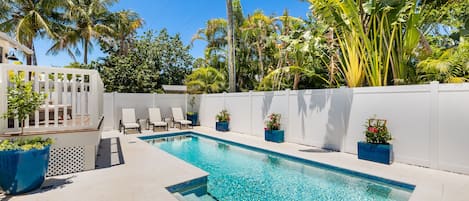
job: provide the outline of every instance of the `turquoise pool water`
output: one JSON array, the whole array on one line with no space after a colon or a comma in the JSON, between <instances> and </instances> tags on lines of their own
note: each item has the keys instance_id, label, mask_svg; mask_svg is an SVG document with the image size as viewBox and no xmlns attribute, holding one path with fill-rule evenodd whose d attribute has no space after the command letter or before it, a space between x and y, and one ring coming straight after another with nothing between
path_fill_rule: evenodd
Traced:
<instances>
[{"instance_id":1,"label":"turquoise pool water","mask_svg":"<svg viewBox=\"0 0 469 201\"><path fill-rule=\"evenodd\" d=\"M143 139L149 143L209 173L208 182L208 192L219 200L224 201L258 200L267 201L288 201L292 200L305 201L401 201L409 200L412 190L406 189L388 184L347 174L322 167L316 167L271 154L255 151L196 135L195 134L173 137Z\"/></svg>"}]
</instances>

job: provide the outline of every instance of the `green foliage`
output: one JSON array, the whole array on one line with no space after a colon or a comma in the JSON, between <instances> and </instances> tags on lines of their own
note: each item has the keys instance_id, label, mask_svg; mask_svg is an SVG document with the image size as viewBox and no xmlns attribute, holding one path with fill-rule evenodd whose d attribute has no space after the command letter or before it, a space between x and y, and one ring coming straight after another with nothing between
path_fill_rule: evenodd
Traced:
<instances>
[{"instance_id":1,"label":"green foliage","mask_svg":"<svg viewBox=\"0 0 469 201\"><path fill-rule=\"evenodd\" d=\"M216 120L219 122L229 122L230 120L230 115L225 108L224 110L223 110L218 114L216 116Z\"/></svg>"},{"instance_id":2,"label":"green foliage","mask_svg":"<svg viewBox=\"0 0 469 201\"><path fill-rule=\"evenodd\" d=\"M41 150L42 149L53 144L53 139L49 138L44 139L40 137L36 137L31 139L26 139L22 138L16 139L2 140L0 143L0 151L15 151L19 150L20 151L27 151L33 149Z\"/></svg>"},{"instance_id":3,"label":"green foliage","mask_svg":"<svg viewBox=\"0 0 469 201\"><path fill-rule=\"evenodd\" d=\"M193 71L192 74L188 75L185 82L187 86L190 93L216 93L221 92L225 89L226 83L225 77L219 71L212 67L203 67Z\"/></svg>"},{"instance_id":4,"label":"green foliage","mask_svg":"<svg viewBox=\"0 0 469 201\"><path fill-rule=\"evenodd\" d=\"M366 142L370 143L379 144L389 144L389 141L392 140L391 134L389 132L386 126L386 120L378 119L374 118L370 118L367 122L365 134L366 136Z\"/></svg>"},{"instance_id":5,"label":"green foliage","mask_svg":"<svg viewBox=\"0 0 469 201\"><path fill-rule=\"evenodd\" d=\"M438 81L442 83L457 83L466 82L469 78L469 42L463 40L458 46L446 49L442 49L434 48L433 55L423 60L417 65L417 69L419 76L419 80L422 82Z\"/></svg>"},{"instance_id":6,"label":"green foliage","mask_svg":"<svg viewBox=\"0 0 469 201\"><path fill-rule=\"evenodd\" d=\"M149 31L133 42L134 48L130 49L126 55L121 55L117 52L112 52L100 62L95 62L91 64L93 68L99 71L107 92L136 93L157 93L163 84L167 84L178 85L183 84L186 75L190 73L190 68L193 59L189 52L189 46L185 46L182 42L179 35L170 36L167 31L164 29L159 32Z\"/></svg>"},{"instance_id":7,"label":"green foliage","mask_svg":"<svg viewBox=\"0 0 469 201\"><path fill-rule=\"evenodd\" d=\"M16 75L10 78L10 82L14 85L8 88L7 96L8 100L8 108L6 113L1 116L4 118L17 118L21 123L21 133L23 133L24 122L27 117L32 114L43 104L47 94L41 94L33 90L33 82L24 82L24 74L20 73L19 75Z\"/></svg>"},{"instance_id":8,"label":"green foliage","mask_svg":"<svg viewBox=\"0 0 469 201\"><path fill-rule=\"evenodd\" d=\"M267 130L279 130L280 128L280 122L281 114L273 113L268 116L268 120L266 122Z\"/></svg>"},{"instance_id":9,"label":"green foliage","mask_svg":"<svg viewBox=\"0 0 469 201\"><path fill-rule=\"evenodd\" d=\"M37 65L37 63L34 48L34 40L37 38L46 36L53 39L55 35L55 30L53 30L61 24L56 22L61 14L57 14L57 8L63 5L63 1L47 0L36 0L32 1L14 0L3 0L0 4L0 31L14 34L17 41L34 51L32 55L26 55L28 65Z\"/></svg>"}]
</instances>

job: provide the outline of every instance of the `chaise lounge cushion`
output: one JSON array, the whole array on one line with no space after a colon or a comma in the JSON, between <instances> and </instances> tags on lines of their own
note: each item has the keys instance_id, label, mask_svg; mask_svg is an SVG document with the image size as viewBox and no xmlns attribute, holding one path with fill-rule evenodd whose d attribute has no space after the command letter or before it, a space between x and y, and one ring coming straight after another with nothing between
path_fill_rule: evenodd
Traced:
<instances>
[{"instance_id":1,"label":"chaise lounge cushion","mask_svg":"<svg viewBox=\"0 0 469 201\"><path fill-rule=\"evenodd\" d=\"M137 123L123 123L124 128L127 128L125 129L130 128L138 128L141 126Z\"/></svg>"},{"instance_id":2,"label":"chaise lounge cushion","mask_svg":"<svg viewBox=\"0 0 469 201\"><path fill-rule=\"evenodd\" d=\"M151 122L152 125L157 126L165 126L168 124L165 122Z\"/></svg>"},{"instance_id":3,"label":"chaise lounge cushion","mask_svg":"<svg viewBox=\"0 0 469 201\"><path fill-rule=\"evenodd\" d=\"M188 124L192 124L192 121L186 120L175 120L175 122L180 123L184 125Z\"/></svg>"}]
</instances>

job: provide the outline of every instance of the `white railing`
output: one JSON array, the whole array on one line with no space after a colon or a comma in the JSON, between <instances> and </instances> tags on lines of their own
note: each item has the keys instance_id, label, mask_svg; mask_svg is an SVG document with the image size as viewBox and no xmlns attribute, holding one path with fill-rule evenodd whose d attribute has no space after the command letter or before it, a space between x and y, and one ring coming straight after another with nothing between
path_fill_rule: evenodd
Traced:
<instances>
[{"instance_id":1,"label":"white railing","mask_svg":"<svg viewBox=\"0 0 469 201\"><path fill-rule=\"evenodd\" d=\"M5 64L0 64L0 114L4 114L8 109L7 94L8 86L13 86L9 81L12 75L24 74L25 82L32 82L34 91L47 94L46 100L39 110L25 120L25 131L32 130L53 130L74 129L93 128L97 127L98 122L103 113L102 99L104 87L98 72L94 70L60 68L29 66ZM17 119L0 119L0 133L15 131L19 130L20 124Z\"/></svg>"}]
</instances>

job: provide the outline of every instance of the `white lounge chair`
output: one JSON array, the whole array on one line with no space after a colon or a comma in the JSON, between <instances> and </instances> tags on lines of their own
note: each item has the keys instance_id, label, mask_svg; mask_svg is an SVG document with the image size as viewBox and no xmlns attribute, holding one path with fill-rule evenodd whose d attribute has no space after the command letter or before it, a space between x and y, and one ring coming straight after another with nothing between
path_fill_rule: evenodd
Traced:
<instances>
[{"instance_id":1,"label":"white lounge chair","mask_svg":"<svg viewBox=\"0 0 469 201\"><path fill-rule=\"evenodd\" d=\"M193 122L185 119L181 108L179 107L175 107L177 108L172 108L173 122L174 120L175 125L179 124L181 126L179 127L181 130L182 126L182 125L186 125L188 128L192 123Z\"/></svg>"},{"instance_id":2,"label":"white lounge chair","mask_svg":"<svg viewBox=\"0 0 469 201\"><path fill-rule=\"evenodd\" d=\"M162 121L160 109L158 108L150 108L148 109L149 113L149 123L152 127L153 125L153 131L155 131L155 128L158 127L165 127L167 131L168 129L168 123L164 121Z\"/></svg>"},{"instance_id":3,"label":"white lounge chair","mask_svg":"<svg viewBox=\"0 0 469 201\"><path fill-rule=\"evenodd\" d=\"M129 129L136 129L140 134L141 132L141 126L135 116L135 112L134 108L123 108L122 111L122 120L120 120L119 127L119 132L121 132L123 128L124 135L125 133L126 135L126 130Z\"/></svg>"}]
</instances>

